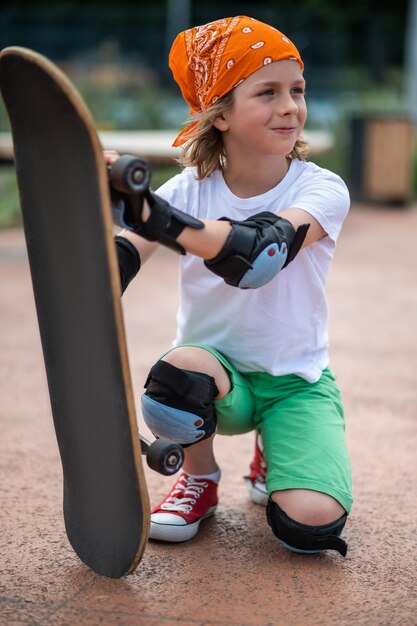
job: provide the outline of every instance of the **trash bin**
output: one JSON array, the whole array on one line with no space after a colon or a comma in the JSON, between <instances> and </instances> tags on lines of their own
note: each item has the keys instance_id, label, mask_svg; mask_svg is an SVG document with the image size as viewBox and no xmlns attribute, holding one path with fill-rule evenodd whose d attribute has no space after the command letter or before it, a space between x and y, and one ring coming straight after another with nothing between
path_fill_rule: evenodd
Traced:
<instances>
[{"instance_id":1,"label":"trash bin","mask_svg":"<svg viewBox=\"0 0 417 626\"><path fill-rule=\"evenodd\" d=\"M414 127L412 121L404 117L377 115L379 116L358 116L353 118L351 122L351 179L350 183L352 198L357 201L399 204L406 204L412 199L413 186Z\"/></svg>"}]
</instances>

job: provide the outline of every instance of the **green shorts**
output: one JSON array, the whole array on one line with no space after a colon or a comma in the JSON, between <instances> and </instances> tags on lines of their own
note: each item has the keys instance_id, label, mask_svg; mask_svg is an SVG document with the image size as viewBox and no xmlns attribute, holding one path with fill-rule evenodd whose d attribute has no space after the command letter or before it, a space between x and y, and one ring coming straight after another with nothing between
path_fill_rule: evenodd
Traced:
<instances>
[{"instance_id":1,"label":"green shorts","mask_svg":"<svg viewBox=\"0 0 417 626\"><path fill-rule=\"evenodd\" d=\"M298 488L315 490L332 496L349 512L352 504L350 464L346 445L344 412L340 393L332 371L326 368L318 382L310 383L296 375L274 376L262 372L240 373L217 351L206 346L193 344L210 352L218 358L230 376L232 389L226 396L214 401L218 422L218 433L228 435L240 434L256 429L261 433L267 470L267 489L269 494L274 491Z\"/></svg>"}]
</instances>

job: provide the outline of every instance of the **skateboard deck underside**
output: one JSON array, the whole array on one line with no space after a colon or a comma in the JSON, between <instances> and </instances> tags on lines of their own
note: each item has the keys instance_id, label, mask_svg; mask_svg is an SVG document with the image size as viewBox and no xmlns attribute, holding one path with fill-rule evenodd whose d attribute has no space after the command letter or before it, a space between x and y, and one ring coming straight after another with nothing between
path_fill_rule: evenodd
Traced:
<instances>
[{"instance_id":1,"label":"skateboard deck underside","mask_svg":"<svg viewBox=\"0 0 417 626\"><path fill-rule=\"evenodd\" d=\"M84 104L67 79L46 59L28 50L14 48L3 51L0 62L0 84L12 127L17 175L23 219L55 428L63 467L65 524L69 540L81 560L98 573L114 578L135 570L146 545L149 521L149 506L142 466L126 350L105 167L93 122Z\"/></svg>"}]
</instances>

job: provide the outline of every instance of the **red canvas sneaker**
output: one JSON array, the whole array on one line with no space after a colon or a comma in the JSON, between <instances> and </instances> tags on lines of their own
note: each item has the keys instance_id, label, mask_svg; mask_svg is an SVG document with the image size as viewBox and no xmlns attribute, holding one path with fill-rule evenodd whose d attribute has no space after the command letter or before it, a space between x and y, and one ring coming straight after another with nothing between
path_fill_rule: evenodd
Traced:
<instances>
[{"instance_id":1,"label":"red canvas sneaker","mask_svg":"<svg viewBox=\"0 0 417 626\"><path fill-rule=\"evenodd\" d=\"M217 495L218 484L208 479L193 478L183 471L169 493L151 512L151 521L150 538L156 540L175 542L187 541L196 535L201 521L210 516L215 512L218 500Z\"/></svg>"},{"instance_id":2,"label":"red canvas sneaker","mask_svg":"<svg viewBox=\"0 0 417 626\"><path fill-rule=\"evenodd\" d=\"M250 474L244 477L247 487L249 495L251 501L262 506L266 506L268 501L268 496L266 488L266 465L262 450L262 441L258 432L255 439L255 445L254 456L250 464Z\"/></svg>"}]
</instances>

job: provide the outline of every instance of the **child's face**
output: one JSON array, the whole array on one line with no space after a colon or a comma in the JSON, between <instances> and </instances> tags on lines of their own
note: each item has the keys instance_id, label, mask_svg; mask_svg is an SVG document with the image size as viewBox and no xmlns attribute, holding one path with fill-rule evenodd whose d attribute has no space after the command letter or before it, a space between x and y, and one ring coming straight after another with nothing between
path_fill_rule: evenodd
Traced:
<instances>
[{"instance_id":1,"label":"child's face","mask_svg":"<svg viewBox=\"0 0 417 626\"><path fill-rule=\"evenodd\" d=\"M240 155L245 158L257 155L268 155L285 156L291 153L297 139L301 133L307 117L307 110L304 96L305 84L300 66L297 62L289 60L270 63L252 74L234 89L234 101L232 107L215 121L215 126L222 131L227 156Z\"/></svg>"}]
</instances>

